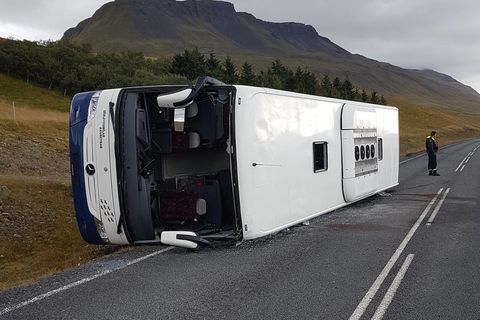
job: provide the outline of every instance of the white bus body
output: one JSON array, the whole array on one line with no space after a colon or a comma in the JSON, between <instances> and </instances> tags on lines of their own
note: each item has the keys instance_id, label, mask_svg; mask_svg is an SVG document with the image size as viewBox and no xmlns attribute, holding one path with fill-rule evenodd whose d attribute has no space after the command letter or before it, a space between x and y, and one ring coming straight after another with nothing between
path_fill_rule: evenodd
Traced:
<instances>
[{"instance_id":1,"label":"white bus body","mask_svg":"<svg viewBox=\"0 0 480 320\"><path fill-rule=\"evenodd\" d=\"M73 98L71 116L71 140L72 176L75 205L79 227L85 240L92 243L136 244L159 243L194 248L199 244L223 239L237 242L261 237L313 218L397 185L399 164L399 141L398 112L396 108L248 86L229 86L213 80L204 80L194 88L161 86L119 89L80 94Z\"/></svg>"}]
</instances>

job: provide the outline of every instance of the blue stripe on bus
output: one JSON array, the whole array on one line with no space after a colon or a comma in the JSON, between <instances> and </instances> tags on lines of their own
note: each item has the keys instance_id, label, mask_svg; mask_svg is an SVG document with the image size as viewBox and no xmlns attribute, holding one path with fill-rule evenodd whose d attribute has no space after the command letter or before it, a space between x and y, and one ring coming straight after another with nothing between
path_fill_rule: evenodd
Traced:
<instances>
[{"instance_id":1,"label":"blue stripe on bus","mask_svg":"<svg viewBox=\"0 0 480 320\"><path fill-rule=\"evenodd\" d=\"M86 242L93 244L104 244L104 241L101 239L97 230L94 218L88 208L85 185L83 163L83 135L87 120L89 104L94 92L87 92L75 95L72 101L70 113L70 128L69 132L70 138L70 155L72 186L72 191L77 222L81 235Z\"/></svg>"}]
</instances>

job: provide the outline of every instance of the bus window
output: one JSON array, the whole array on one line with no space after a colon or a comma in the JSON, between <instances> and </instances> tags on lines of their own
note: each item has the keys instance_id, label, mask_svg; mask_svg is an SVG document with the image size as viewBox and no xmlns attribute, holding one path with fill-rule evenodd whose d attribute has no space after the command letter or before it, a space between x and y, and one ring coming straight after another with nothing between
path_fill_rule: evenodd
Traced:
<instances>
[{"instance_id":1,"label":"bus window","mask_svg":"<svg viewBox=\"0 0 480 320\"><path fill-rule=\"evenodd\" d=\"M313 153L314 171L315 173L323 171L326 171L328 168L328 163L327 142L314 142L313 145Z\"/></svg>"}]
</instances>

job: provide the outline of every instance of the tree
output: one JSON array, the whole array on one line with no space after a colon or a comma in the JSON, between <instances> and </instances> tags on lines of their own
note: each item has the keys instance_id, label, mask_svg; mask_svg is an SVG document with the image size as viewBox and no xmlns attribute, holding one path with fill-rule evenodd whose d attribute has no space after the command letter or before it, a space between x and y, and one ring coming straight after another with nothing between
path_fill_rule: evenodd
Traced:
<instances>
[{"instance_id":1,"label":"tree","mask_svg":"<svg viewBox=\"0 0 480 320\"><path fill-rule=\"evenodd\" d=\"M270 68L268 68L266 72L262 72L260 75L261 81L261 85L272 88L291 91L295 91L295 76L294 72L290 69L283 65L279 59L273 61Z\"/></svg>"},{"instance_id":2,"label":"tree","mask_svg":"<svg viewBox=\"0 0 480 320\"><path fill-rule=\"evenodd\" d=\"M294 81L295 85L294 90L296 92L310 94L315 94L317 86L318 86L318 81L314 74L306 69L302 69L298 67L295 73L294 77Z\"/></svg>"},{"instance_id":3,"label":"tree","mask_svg":"<svg viewBox=\"0 0 480 320\"><path fill-rule=\"evenodd\" d=\"M369 102L374 104L378 104L380 103L380 99L376 91L372 91L370 97Z\"/></svg>"},{"instance_id":4,"label":"tree","mask_svg":"<svg viewBox=\"0 0 480 320\"><path fill-rule=\"evenodd\" d=\"M342 98L349 100L353 100L354 96L353 86L351 82L347 79L342 83Z\"/></svg>"},{"instance_id":5,"label":"tree","mask_svg":"<svg viewBox=\"0 0 480 320\"><path fill-rule=\"evenodd\" d=\"M236 68L232 60L229 56L227 56L222 66L222 77L221 77L224 82L230 84L235 84L237 83L237 79Z\"/></svg>"},{"instance_id":6,"label":"tree","mask_svg":"<svg viewBox=\"0 0 480 320\"><path fill-rule=\"evenodd\" d=\"M198 48L195 48L191 50L187 50L182 54L178 54L173 57L172 61L171 70L170 68L171 73L180 75L184 76L188 79L192 80L207 73L206 64L204 57L199 51Z\"/></svg>"},{"instance_id":7,"label":"tree","mask_svg":"<svg viewBox=\"0 0 480 320\"><path fill-rule=\"evenodd\" d=\"M171 68L171 59L167 58L145 58L145 68L151 72L152 73L156 75L167 73L169 73L169 72Z\"/></svg>"},{"instance_id":8,"label":"tree","mask_svg":"<svg viewBox=\"0 0 480 320\"><path fill-rule=\"evenodd\" d=\"M240 75L239 79L239 83L245 85L250 85L255 86L257 83L257 78L254 72L253 71L253 66L247 62L245 62L242 66Z\"/></svg>"},{"instance_id":9,"label":"tree","mask_svg":"<svg viewBox=\"0 0 480 320\"><path fill-rule=\"evenodd\" d=\"M361 101L364 102L368 102L369 98L365 90L363 88L361 95Z\"/></svg>"},{"instance_id":10,"label":"tree","mask_svg":"<svg viewBox=\"0 0 480 320\"><path fill-rule=\"evenodd\" d=\"M333 90L332 84L328 75L325 75L322 80L321 85L321 94L327 97L332 97L332 88Z\"/></svg>"},{"instance_id":11,"label":"tree","mask_svg":"<svg viewBox=\"0 0 480 320\"><path fill-rule=\"evenodd\" d=\"M354 88L353 93L353 100L356 101L361 101L360 93L359 92L357 88Z\"/></svg>"},{"instance_id":12,"label":"tree","mask_svg":"<svg viewBox=\"0 0 480 320\"><path fill-rule=\"evenodd\" d=\"M221 61L217 59L214 53L210 52L208 59L206 61L206 67L207 71L206 75L216 78L219 78L223 76Z\"/></svg>"},{"instance_id":13,"label":"tree","mask_svg":"<svg viewBox=\"0 0 480 320\"><path fill-rule=\"evenodd\" d=\"M381 95L380 102L380 104L385 105L387 105L387 101L384 96L385 95Z\"/></svg>"},{"instance_id":14,"label":"tree","mask_svg":"<svg viewBox=\"0 0 480 320\"><path fill-rule=\"evenodd\" d=\"M332 96L336 98L344 98L343 94L343 90L342 83L338 77L335 77L332 83Z\"/></svg>"},{"instance_id":15,"label":"tree","mask_svg":"<svg viewBox=\"0 0 480 320\"><path fill-rule=\"evenodd\" d=\"M53 89L69 94L106 88L140 85L169 84L183 84L200 76L207 75L220 78L225 82L233 84L237 83L261 86L310 94L319 94L330 97L336 97L367 102L387 104L385 97L374 91L369 95L364 90L360 93L348 79L341 81L337 76L332 82L326 74L320 84L316 76L306 68L297 67L295 71L286 66L278 59L272 62L268 69L255 74L252 64L245 62L242 66L239 76L231 57L227 57L222 63L212 51L207 58L195 48L176 55L172 58L165 57L156 59L146 57L140 52L102 53L92 54L90 45L79 45L64 41L47 41L37 42L2 39L0 43L0 72Z\"/></svg>"}]
</instances>

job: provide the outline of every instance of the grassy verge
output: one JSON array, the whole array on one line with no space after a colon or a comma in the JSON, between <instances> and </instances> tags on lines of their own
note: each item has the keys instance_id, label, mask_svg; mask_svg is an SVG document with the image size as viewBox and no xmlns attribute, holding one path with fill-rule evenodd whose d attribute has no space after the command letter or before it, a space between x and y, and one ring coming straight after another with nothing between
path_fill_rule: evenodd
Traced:
<instances>
[{"instance_id":1,"label":"grassy verge","mask_svg":"<svg viewBox=\"0 0 480 320\"><path fill-rule=\"evenodd\" d=\"M58 272L81 264L112 251L115 247L99 247L86 244L81 238L77 228L73 209L69 176L68 141L68 113L24 107L16 123L8 116L8 111L0 103L0 291L29 283L40 277Z\"/></svg>"},{"instance_id":2,"label":"grassy verge","mask_svg":"<svg viewBox=\"0 0 480 320\"><path fill-rule=\"evenodd\" d=\"M444 145L459 141L480 137L480 115L474 115L452 112L445 109L430 107L422 107L400 99L392 98L388 99L389 104L393 105L399 108L400 127L400 152L403 156L416 153L425 149L425 137L433 130L437 131L437 139L440 145Z\"/></svg>"},{"instance_id":3,"label":"grassy verge","mask_svg":"<svg viewBox=\"0 0 480 320\"><path fill-rule=\"evenodd\" d=\"M23 177L0 177L0 291L20 285L27 284L36 279L86 262L94 258L105 254L111 249L107 247L97 247L86 244L81 238L77 229L72 207L72 201L70 187L68 183Z\"/></svg>"},{"instance_id":4,"label":"grassy verge","mask_svg":"<svg viewBox=\"0 0 480 320\"><path fill-rule=\"evenodd\" d=\"M10 120L0 120L0 174L10 175L45 176L45 177L69 180L68 125L67 121L20 121L16 124Z\"/></svg>"},{"instance_id":5,"label":"grassy verge","mask_svg":"<svg viewBox=\"0 0 480 320\"><path fill-rule=\"evenodd\" d=\"M59 93L46 88L42 88L8 76L0 73L0 102L11 106L13 101L17 107L27 107L45 110L68 111L70 106L70 97L63 96Z\"/></svg>"}]
</instances>

